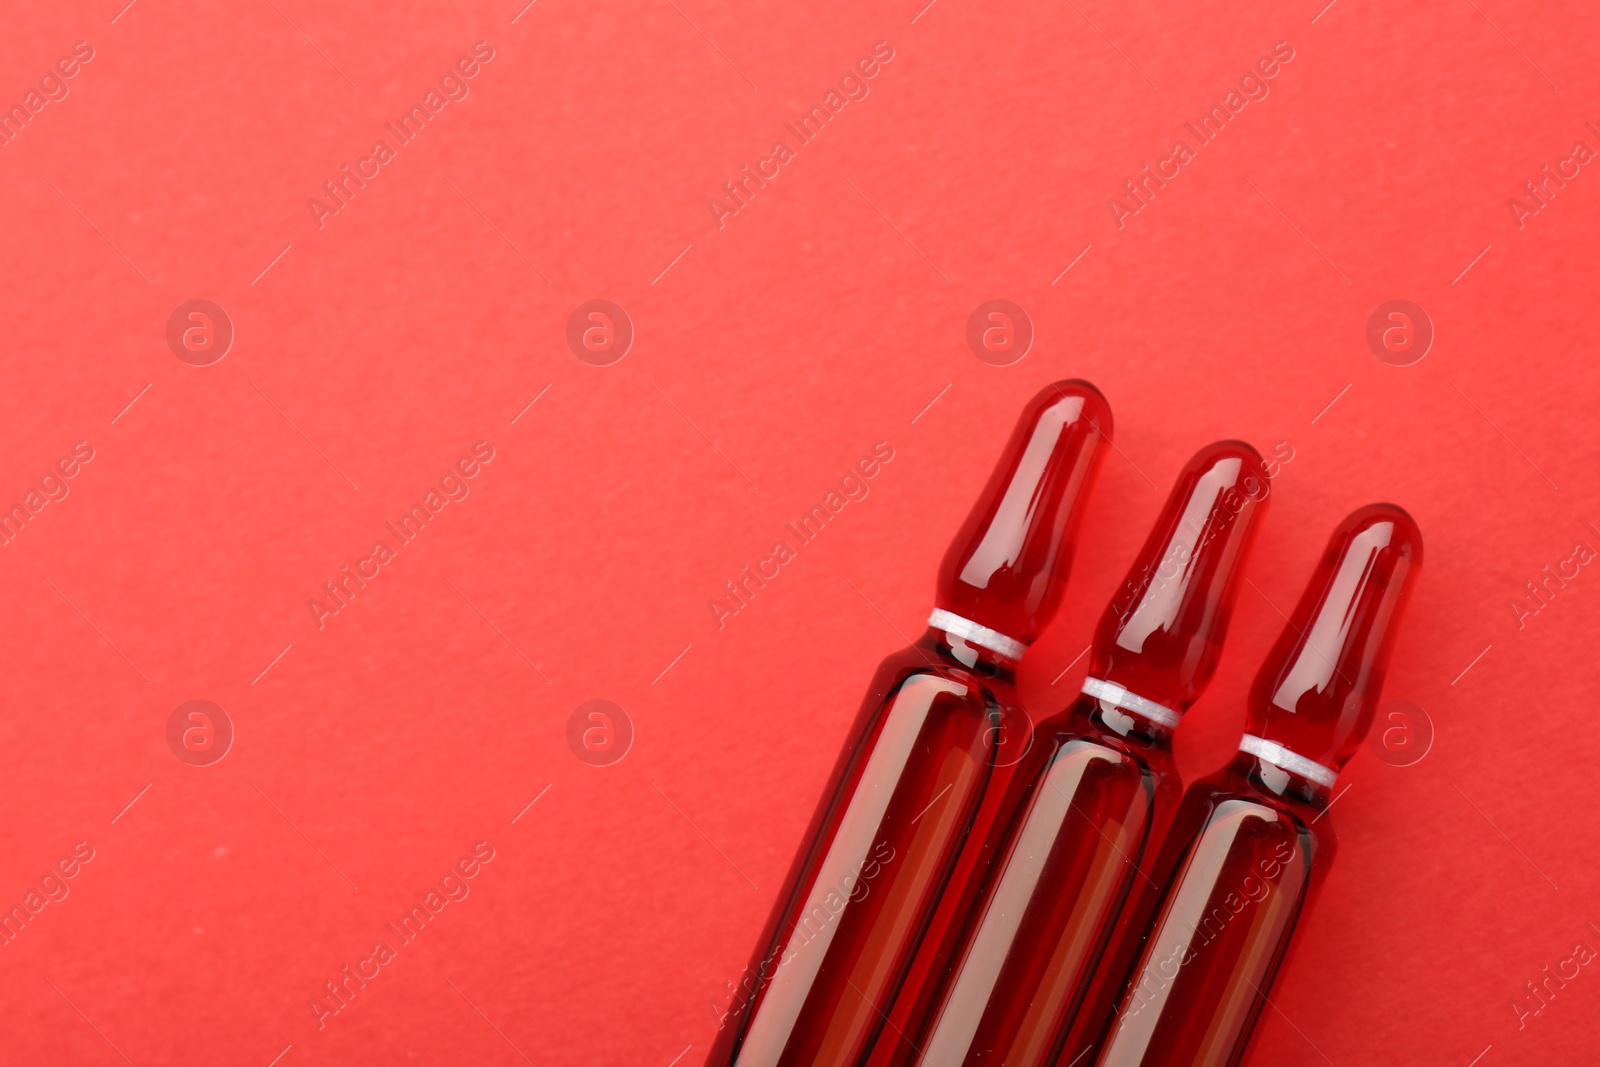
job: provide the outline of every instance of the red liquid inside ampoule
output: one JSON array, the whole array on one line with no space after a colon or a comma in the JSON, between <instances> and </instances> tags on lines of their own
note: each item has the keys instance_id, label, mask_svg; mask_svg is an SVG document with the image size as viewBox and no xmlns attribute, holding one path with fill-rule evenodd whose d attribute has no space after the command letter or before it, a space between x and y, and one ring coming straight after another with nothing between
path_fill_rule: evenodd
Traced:
<instances>
[{"instance_id":1,"label":"red liquid inside ampoule","mask_svg":"<svg viewBox=\"0 0 1600 1067\"><path fill-rule=\"evenodd\" d=\"M1135 882L1156 882L1139 866L1152 840L1164 829L1181 790L1170 754L1170 730L1208 683L1220 652L1243 558L1266 497L1267 481L1259 456L1247 444L1224 442L1206 447L1187 464L1155 528L1097 630L1086 693L1066 711L1039 724L1032 748L1021 761L996 832L995 857L958 936L941 954L936 983L923 993L916 1026L890 1046L897 1065L1040 1067L1054 1060L1091 989L1091 977Z\"/></svg>"},{"instance_id":2,"label":"red liquid inside ampoule","mask_svg":"<svg viewBox=\"0 0 1600 1067\"><path fill-rule=\"evenodd\" d=\"M1372 720L1398 613L1421 560L1421 536L1410 516L1394 506L1378 505L1356 511L1338 527L1310 584L1251 691L1249 729L1238 756L1225 769L1189 787L1168 840L1177 865L1101 1043L1098 1067L1230 1067L1240 1061L1295 930L1332 860L1336 842L1326 810L1334 777L1358 746Z\"/></svg>"},{"instance_id":3,"label":"red liquid inside ampoule","mask_svg":"<svg viewBox=\"0 0 1600 1067\"><path fill-rule=\"evenodd\" d=\"M1084 497L1110 430L1110 412L1102 396L1085 382L1061 382L1045 389L1026 408L997 470L942 565L934 624L913 647L892 656L880 667L755 958L741 978L708 1063L756 1067L854 1064L874 1039L948 881L961 870L960 853L1005 747L1027 745L1014 687L1014 665L1059 602Z\"/></svg>"},{"instance_id":4,"label":"red liquid inside ampoule","mask_svg":"<svg viewBox=\"0 0 1600 1067\"><path fill-rule=\"evenodd\" d=\"M1261 1007L1260 991L1267 989L1308 895L1313 872L1325 871L1335 844L1316 822L1319 806L1327 801L1263 800L1261 783L1253 780L1255 761L1243 756L1222 773L1191 785L1175 823L1174 838L1192 842L1174 875L1172 890L1163 902L1152 934L1143 944L1136 981L1123 991L1100 1064L1232 1064ZM1303 779L1294 785L1308 797L1320 787Z\"/></svg>"}]
</instances>

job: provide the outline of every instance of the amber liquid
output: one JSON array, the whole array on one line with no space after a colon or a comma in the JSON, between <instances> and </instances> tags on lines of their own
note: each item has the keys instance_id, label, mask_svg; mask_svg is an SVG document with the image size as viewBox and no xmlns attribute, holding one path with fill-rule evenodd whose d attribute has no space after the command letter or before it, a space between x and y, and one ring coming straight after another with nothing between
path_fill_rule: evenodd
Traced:
<instances>
[{"instance_id":1,"label":"amber liquid","mask_svg":"<svg viewBox=\"0 0 1600 1067\"><path fill-rule=\"evenodd\" d=\"M1006 708L1016 705L1008 670L963 667L934 639L926 636L917 646L884 662L875 681L861 719L821 806L761 951L740 982L709 1063L754 1067L849 1066L861 1056L878 1033L952 871L991 777Z\"/></svg>"},{"instance_id":2,"label":"amber liquid","mask_svg":"<svg viewBox=\"0 0 1600 1067\"><path fill-rule=\"evenodd\" d=\"M1327 821L1318 821L1326 793L1306 781L1285 775L1276 782L1280 796L1260 778L1258 762L1243 756L1222 772L1193 785L1175 819L1173 842L1188 842L1106 1031L1096 1065L1104 1067L1231 1067L1240 1061L1313 886L1314 863L1319 875L1330 861L1334 842Z\"/></svg>"}]
</instances>

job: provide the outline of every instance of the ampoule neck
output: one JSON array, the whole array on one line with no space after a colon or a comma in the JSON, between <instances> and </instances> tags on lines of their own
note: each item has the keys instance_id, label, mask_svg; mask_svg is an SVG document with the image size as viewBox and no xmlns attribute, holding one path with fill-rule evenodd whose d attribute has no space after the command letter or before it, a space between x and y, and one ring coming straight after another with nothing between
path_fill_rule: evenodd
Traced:
<instances>
[{"instance_id":1,"label":"ampoule neck","mask_svg":"<svg viewBox=\"0 0 1600 1067\"><path fill-rule=\"evenodd\" d=\"M1141 747L1170 750L1172 741L1172 729L1083 693L1078 700L1083 709L1078 713L1095 731Z\"/></svg>"},{"instance_id":2,"label":"ampoule neck","mask_svg":"<svg viewBox=\"0 0 1600 1067\"><path fill-rule=\"evenodd\" d=\"M1170 750L1173 732L1181 722L1182 710L1151 700L1120 683L1100 676L1107 672L1094 670L1101 657L1092 659L1091 673L1083 680L1080 693L1068 710L1068 715L1076 720L1086 729L1136 746Z\"/></svg>"},{"instance_id":3,"label":"ampoule neck","mask_svg":"<svg viewBox=\"0 0 1600 1067\"><path fill-rule=\"evenodd\" d=\"M1230 775L1258 793L1304 805L1318 812L1326 809L1332 795L1333 782L1319 781L1295 770L1283 767L1272 759L1241 750L1236 755L1228 770Z\"/></svg>"},{"instance_id":4,"label":"ampoule neck","mask_svg":"<svg viewBox=\"0 0 1600 1067\"><path fill-rule=\"evenodd\" d=\"M932 652L945 662L971 671L976 674L1010 683L1015 681L1016 661L992 649L980 646L938 627L930 626L916 643L917 647Z\"/></svg>"}]
</instances>

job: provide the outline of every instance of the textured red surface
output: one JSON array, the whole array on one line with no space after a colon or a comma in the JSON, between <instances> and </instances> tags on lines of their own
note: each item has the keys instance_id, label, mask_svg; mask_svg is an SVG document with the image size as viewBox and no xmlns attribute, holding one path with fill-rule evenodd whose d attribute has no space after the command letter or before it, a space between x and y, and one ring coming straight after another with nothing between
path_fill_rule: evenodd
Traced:
<instances>
[{"instance_id":1,"label":"textured red surface","mask_svg":"<svg viewBox=\"0 0 1600 1067\"><path fill-rule=\"evenodd\" d=\"M1573 143L1596 147L1597 13L1576 1L1198 3L711 5L700 2L380 4L96 0L10 8L0 38L0 103L19 102L81 40L94 52L0 151L4 211L0 500L19 503L78 441L94 453L0 552L7 707L0 721L0 896L17 904L81 841L94 852L0 951L6 1063L386 1063L689 1064L704 1056L875 664L922 627L937 566L1024 401L1048 380L1085 376L1110 398L1118 441L1098 483L1066 602L1020 678L1041 715L1076 692L1087 638L1187 456L1219 436L1287 446L1218 677L1176 739L1186 778L1217 768L1237 741L1245 690L1335 523L1359 503L1391 498L1422 525L1429 555L1385 688L1432 717L1433 749L1408 768L1358 753L1334 812L1341 853L1264 1021L1254 1064L1576 1064L1591 1056L1600 979L1573 951L1600 943L1593 787L1599 577L1575 544L1600 547L1592 312L1599 180ZM706 203L883 40L894 58L723 227ZM707 604L884 440L895 458L720 629ZM1107 204L1283 40L1294 57L1120 229ZM494 57L320 229L308 205L481 40ZM567 350L568 315L591 298L625 307L636 334L623 360L597 368ZM1026 308L1035 336L1022 361L997 368L967 350L968 315L993 298ZM167 348L168 316L196 298L225 308L236 334L221 363L191 367ZM1368 315L1399 298L1422 305L1437 334L1421 362L1397 368L1368 350ZM182 763L167 743L168 718L189 700L211 700L232 720L232 751L211 767ZM418 538L373 564L373 545L483 440L494 453ZM568 718L590 699L624 708L633 739L621 762L593 767L568 747ZM440 881L457 896L387 963L372 963L375 944ZM376 974L322 1029L308 1003L347 965ZM346 565L379 570L347 606L318 620L307 604ZM1507 207L1547 165L1576 173L1536 214ZM1534 614L1508 605L1548 565L1569 575ZM1572 967L1540 1008L1524 983Z\"/></svg>"}]
</instances>

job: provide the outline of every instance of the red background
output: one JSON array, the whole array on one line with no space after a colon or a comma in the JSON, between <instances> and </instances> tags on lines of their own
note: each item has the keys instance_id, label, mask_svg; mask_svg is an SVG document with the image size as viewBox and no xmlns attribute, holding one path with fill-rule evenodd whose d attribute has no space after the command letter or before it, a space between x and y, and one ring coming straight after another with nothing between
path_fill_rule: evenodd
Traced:
<instances>
[{"instance_id":1,"label":"red background","mask_svg":"<svg viewBox=\"0 0 1600 1067\"><path fill-rule=\"evenodd\" d=\"M1597 13L1578 1L1269 2L744 4L635 0L600 9L556 0L343 5L302 0L101 0L9 7L0 36L0 101L17 101L79 39L96 55L0 154L4 207L0 499L17 502L79 440L96 456L0 555L6 707L0 722L0 896L10 907L81 839L96 856L0 955L5 1063L379 1063L694 1064L704 1055L875 664L922 627L936 567L1024 400L1053 378L1086 376L1109 396L1117 425L1061 617L1034 648L1021 677L1036 714L1053 712L1077 690L1088 634L1186 457L1219 436L1290 445L1218 678L1177 737L1186 778L1218 766L1237 741L1243 692L1337 519L1372 499L1403 503L1424 528L1428 557L1384 693L1425 709L1437 740L1417 765L1392 767L1364 748L1344 773L1338 862L1263 1022L1254 1064L1572 1064L1592 1058L1600 979L1592 964L1520 1027L1511 1001L1582 942L1600 948L1593 775L1600 573L1587 566L1519 630L1509 599L1581 541L1600 547L1592 319L1600 177L1588 167L1520 230L1507 200L1596 131ZM719 632L706 603L879 440L897 453L856 503ZM480 439L496 457L400 557L320 630L306 603ZM319 230L306 203L480 39L496 55L414 143ZM307 1003L478 841L497 855L424 933L321 1030ZM705 202L881 39L894 61L721 230ZM1147 207L1118 230L1106 203L1281 40L1296 57ZM591 297L622 304L638 334L622 362L594 368L566 349L567 315ZM967 315L994 297L1023 305L1038 336L1020 363L990 367L965 347ZM1399 297L1425 307L1438 335L1422 362L1394 368L1367 349L1367 315ZM167 316L196 297L220 303L238 334L221 363L190 367L165 345ZM167 718L191 698L225 708L238 736L221 763L189 767L167 748ZM622 762L593 768L567 747L568 715L591 698L617 702L637 733Z\"/></svg>"}]
</instances>

